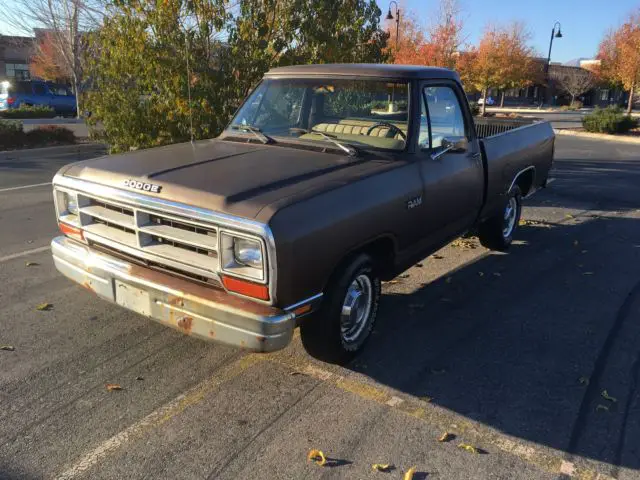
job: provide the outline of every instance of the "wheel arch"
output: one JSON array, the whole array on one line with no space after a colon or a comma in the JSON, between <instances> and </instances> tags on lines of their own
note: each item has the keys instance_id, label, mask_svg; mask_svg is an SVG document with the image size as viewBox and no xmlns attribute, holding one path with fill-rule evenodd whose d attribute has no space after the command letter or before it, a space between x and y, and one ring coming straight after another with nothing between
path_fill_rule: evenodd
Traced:
<instances>
[{"instance_id":1,"label":"wheel arch","mask_svg":"<svg viewBox=\"0 0 640 480\"><path fill-rule=\"evenodd\" d=\"M390 234L384 234L362 243L352 248L344 254L334 267L326 281L323 290L325 291L331 283L354 258L361 254L365 254L370 256L381 279L385 280L393 277L394 266L397 249L397 243L395 237Z\"/></svg>"},{"instance_id":2,"label":"wheel arch","mask_svg":"<svg viewBox=\"0 0 640 480\"><path fill-rule=\"evenodd\" d=\"M533 187L535 179L535 166L529 166L524 169L519 171L515 176L507 192L506 193L510 192L514 185L518 185L523 197L526 197Z\"/></svg>"}]
</instances>

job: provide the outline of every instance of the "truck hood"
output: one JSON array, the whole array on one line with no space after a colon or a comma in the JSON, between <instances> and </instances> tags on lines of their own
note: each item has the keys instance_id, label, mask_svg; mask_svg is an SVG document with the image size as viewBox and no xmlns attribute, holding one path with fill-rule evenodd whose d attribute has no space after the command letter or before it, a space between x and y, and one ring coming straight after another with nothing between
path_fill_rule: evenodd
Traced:
<instances>
[{"instance_id":1,"label":"truck hood","mask_svg":"<svg viewBox=\"0 0 640 480\"><path fill-rule=\"evenodd\" d=\"M277 209L303 198L388 168L394 162L383 158L362 158L275 145L259 145L213 139L194 143L185 143L98 158L76 163L61 171L64 175L125 190L133 190L143 194L259 221L267 222ZM124 186L130 180L157 185L161 188L157 194Z\"/></svg>"}]
</instances>

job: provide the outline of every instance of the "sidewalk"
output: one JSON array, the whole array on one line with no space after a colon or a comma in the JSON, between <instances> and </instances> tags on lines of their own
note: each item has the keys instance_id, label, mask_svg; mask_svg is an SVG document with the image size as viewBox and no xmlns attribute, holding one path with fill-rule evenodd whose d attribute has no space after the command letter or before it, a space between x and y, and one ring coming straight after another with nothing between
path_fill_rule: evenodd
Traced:
<instances>
[{"instance_id":1,"label":"sidewalk","mask_svg":"<svg viewBox=\"0 0 640 480\"><path fill-rule=\"evenodd\" d=\"M518 113L547 113L573 115L585 115L592 112L595 108L587 107L577 110L561 110L560 107L550 107L548 106L540 108L532 107L523 107L513 106L503 107L487 106L486 110L489 112L500 113L509 113L513 112ZM635 117L640 117L640 111L633 111L631 115Z\"/></svg>"}]
</instances>

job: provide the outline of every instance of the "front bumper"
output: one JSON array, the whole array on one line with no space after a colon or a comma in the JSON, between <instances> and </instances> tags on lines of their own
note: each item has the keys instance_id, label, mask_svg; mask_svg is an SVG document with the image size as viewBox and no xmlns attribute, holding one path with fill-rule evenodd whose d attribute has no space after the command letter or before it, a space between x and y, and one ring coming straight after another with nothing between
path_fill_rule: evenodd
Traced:
<instances>
[{"instance_id":1,"label":"front bumper","mask_svg":"<svg viewBox=\"0 0 640 480\"><path fill-rule=\"evenodd\" d=\"M209 340L263 352L274 351L285 347L291 340L295 323L295 314L233 296L222 290L207 287L127 262L91 249L82 243L61 236L53 239L51 245L55 266L61 273L103 298L185 333Z\"/></svg>"}]
</instances>

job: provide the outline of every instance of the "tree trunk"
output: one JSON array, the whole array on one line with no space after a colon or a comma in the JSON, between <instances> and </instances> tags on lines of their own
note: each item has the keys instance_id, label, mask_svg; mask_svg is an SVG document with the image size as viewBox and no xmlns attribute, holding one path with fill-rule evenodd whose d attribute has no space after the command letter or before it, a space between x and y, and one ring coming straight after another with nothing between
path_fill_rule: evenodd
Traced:
<instances>
[{"instance_id":1,"label":"tree trunk","mask_svg":"<svg viewBox=\"0 0 640 480\"><path fill-rule=\"evenodd\" d=\"M484 117L486 114L487 95L487 90L486 88L482 90L482 98L485 100L483 100L481 116Z\"/></svg>"},{"instance_id":2,"label":"tree trunk","mask_svg":"<svg viewBox=\"0 0 640 480\"><path fill-rule=\"evenodd\" d=\"M503 89L501 92L501 96L500 107L503 108L504 106L505 92Z\"/></svg>"},{"instance_id":3,"label":"tree trunk","mask_svg":"<svg viewBox=\"0 0 640 480\"><path fill-rule=\"evenodd\" d=\"M633 83L629 92L629 96L627 108L627 114L631 114L632 112L633 104L633 100L635 88L635 83Z\"/></svg>"},{"instance_id":4,"label":"tree trunk","mask_svg":"<svg viewBox=\"0 0 640 480\"><path fill-rule=\"evenodd\" d=\"M79 83L77 75L74 74L73 79L73 87L75 96L76 108L76 118L79 119L81 118L80 104L80 100Z\"/></svg>"}]
</instances>

